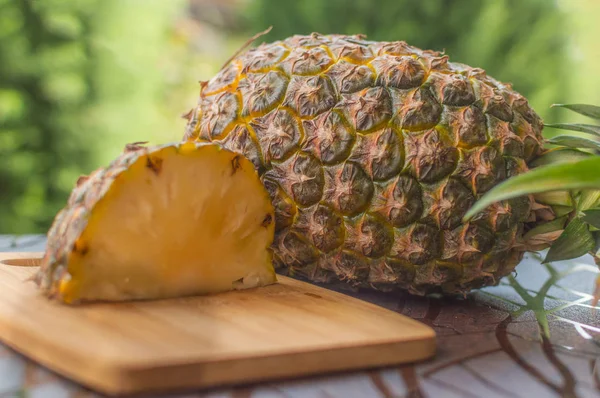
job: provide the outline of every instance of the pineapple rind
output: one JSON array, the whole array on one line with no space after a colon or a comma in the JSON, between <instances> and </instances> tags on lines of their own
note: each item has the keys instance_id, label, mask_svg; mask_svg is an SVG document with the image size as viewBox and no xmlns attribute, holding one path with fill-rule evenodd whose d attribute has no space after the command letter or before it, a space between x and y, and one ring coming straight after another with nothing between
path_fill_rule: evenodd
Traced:
<instances>
[{"instance_id":1,"label":"pineapple rind","mask_svg":"<svg viewBox=\"0 0 600 398\"><path fill-rule=\"evenodd\" d=\"M478 198L508 177L525 172L543 151L542 120L512 86L490 77L481 69L450 61L448 56L434 51L419 49L402 41L388 42L369 41L360 35L323 35L315 33L262 44L239 54L213 78L202 84L198 102L189 113L184 140L216 143L247 156L253 162L272 198L276 220L274 258L279 272L316 282L385 290L401 289L420 295L435 293L462 295L475 288L496 284L522 260L525 249L521 238L533 223L553 217L548 207L536 203L532 195L492 205L466 225L460 219Z\"/></svg>"}]
</instances>

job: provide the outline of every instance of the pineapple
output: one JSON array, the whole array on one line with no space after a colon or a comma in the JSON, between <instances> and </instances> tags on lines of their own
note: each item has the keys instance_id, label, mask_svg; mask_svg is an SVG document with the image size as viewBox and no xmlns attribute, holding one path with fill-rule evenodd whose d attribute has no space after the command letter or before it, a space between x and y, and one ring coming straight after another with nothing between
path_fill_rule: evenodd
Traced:
<instances>
[{"instance_id":1,"label":"pineapple","mask_svg":"<svg viewBox=\"0 0 600 398\"><path fill-rule=\"evenodd\" d=\"M188 142L145 147L138 143L126 147L125 151L108 166L79 179L65 207L57 215L49 231L47 248L40 267L33 279L43 293L50 298L69 304L91 301L116 301L154 299L213 293L268 285L276 282L271 250L274 231L274 210L267 192L261 184L252 163L243 156L215 145Z\"/></svg>"},{"instance_id":2,"label":"pineapple","mask_svg":"<svg viewBox=\"0 0 600 398\"><path fill-rule=\"evenodd\" d=\"M276 271L313 282L383 290L402 289L418 295L434 293L463 294L475 288L493 285L515 268L528 248L524 236L535 225L555 218L551 203L561 198L546 196L546 203L538 203L531 194L494 203L465 223L462 217L480 197L505 179L527 172L531 163L543 153L542 120L512 86L486 75L484 70L449 61L448 55L411 46L404 42L368 42L363 36L325 35L313 33L261 45L236 55L214 78L202 83L198 103L184 116L188 119L183 139L192 142L210 142L246 156L255 166L275 208L275 237L272 246Z\"/></svg>"}]
</instances>

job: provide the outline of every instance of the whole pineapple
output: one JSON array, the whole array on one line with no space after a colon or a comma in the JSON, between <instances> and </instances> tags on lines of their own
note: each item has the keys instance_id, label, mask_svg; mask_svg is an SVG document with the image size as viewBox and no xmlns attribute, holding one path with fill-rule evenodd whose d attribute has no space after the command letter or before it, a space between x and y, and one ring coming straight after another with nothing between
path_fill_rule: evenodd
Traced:
<instances>
[{"instance_id":1,"label":"whole pineapple","mask_svg":"<svg viewBox=\"0 0 600 398\"><path fill-rule=\"evenodd\" d=\"M448 57L437 52L420 50L403 42L374 42L358 36L312 34L261 45L234 58L212 80L202 83L199 104L186 115L188 122L184 139L216 142L249 158L256 167L275 207L276 232L273 250L278 271L322 283L344 282L356 287L369 287L385 290L401 287L415 294L441 293L453 294L496 283L519 263L526 249L522 242L528 224L540 217L552 218L552 212L528 196L497 203L466 224L460 220L479 197L503 180L528 170L528 164L542 153L542 122L523 97L508 85L487 76L484 70L450 62Z\"/></svg>"}]
</instances>

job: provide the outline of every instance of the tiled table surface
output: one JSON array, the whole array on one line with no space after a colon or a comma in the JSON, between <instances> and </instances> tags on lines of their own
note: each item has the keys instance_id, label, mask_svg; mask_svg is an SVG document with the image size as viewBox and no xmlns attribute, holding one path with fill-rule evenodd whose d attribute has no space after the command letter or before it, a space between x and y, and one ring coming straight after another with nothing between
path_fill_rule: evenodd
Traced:
<instances>
[{"instance_id":1,"label":"tiled table surface","mask_svg":"<svg viewBox=\"0 0 600 398\"><path fill-rule=\"evenodd\" d=\"M464 300L445 300L420 298L397 294L360 292L356 296L414 318L432 326L438 334L438 350L435 358L424 363L382 370L286 381L235 388L168 395L172 398L211 397L235 398L244 397L292 398L325 397L487 397L600 397L600 307L592 307L592 293L598 270L590 258L585 257L569 263L556 263L544 266L531 254L518 266L516 278L507 277L496 287L483 289L470 295ZM0 344L0 397L96 397L100 396L56 375ZM0 237L0 251L44 251L45 240L42 236Z\"/></svg>"}]
</instances>

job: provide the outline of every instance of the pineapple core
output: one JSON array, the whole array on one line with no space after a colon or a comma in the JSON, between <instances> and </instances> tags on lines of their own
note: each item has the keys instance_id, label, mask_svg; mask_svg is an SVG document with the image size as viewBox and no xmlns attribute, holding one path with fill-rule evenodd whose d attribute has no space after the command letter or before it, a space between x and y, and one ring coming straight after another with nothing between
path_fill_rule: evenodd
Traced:
<instances>
[{"instance_id":1,"label":"pineapple core","mask_svg":"<svg viewBox=\"0 0 600 398\"><path fill-rule=\"evenodd\" d=\"M153 152L138 151L140 156L115 176L110 176L110 168L94 182L95 174L80 188L89 190L80 204L88 212L87 224L73 239L72 249L67 256L67 264L56 264L58 276L54 295L66 302L97 300L118 301L122 300L168 298L211 293L262 286L276 282L270 250L274 232L273 211L268 195L261 184L251 162L240 155L209 145L187 143L180 146L167 146ZM101 197L93 198L97 184L110 184ZM85 206L86 200L95 203L91 206ZM67 230L63 239L71 239Z\"/></svg>"}]
</instances>

